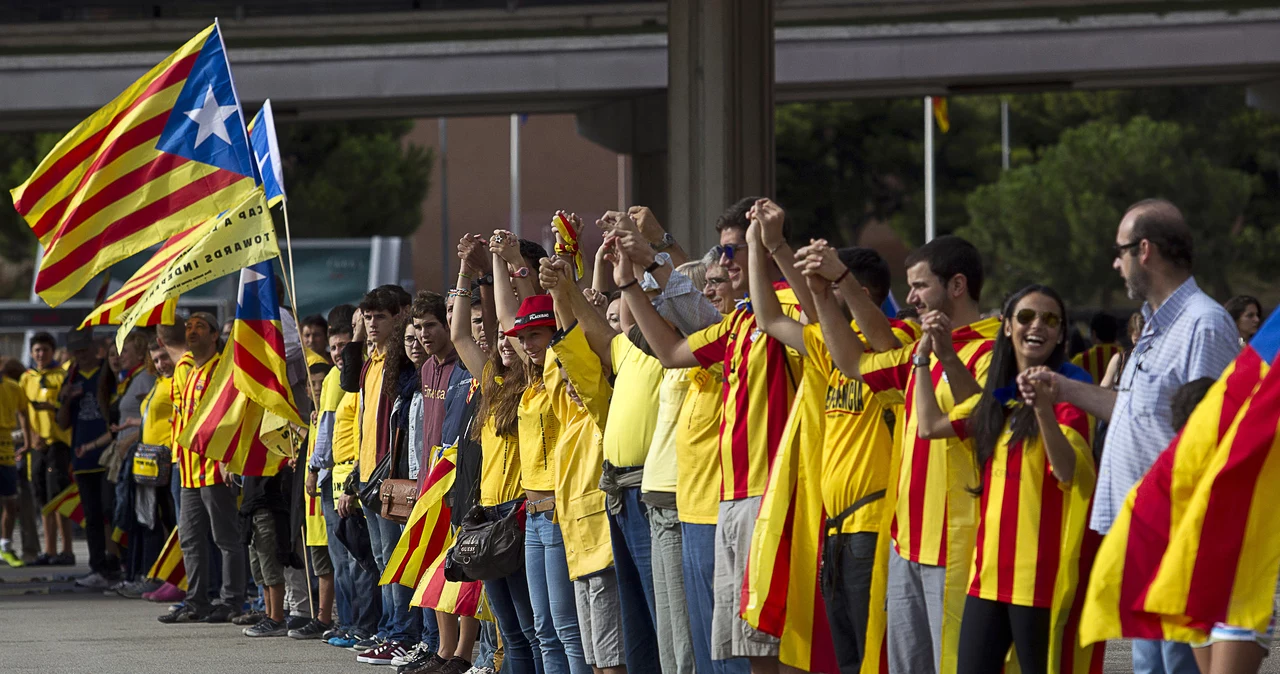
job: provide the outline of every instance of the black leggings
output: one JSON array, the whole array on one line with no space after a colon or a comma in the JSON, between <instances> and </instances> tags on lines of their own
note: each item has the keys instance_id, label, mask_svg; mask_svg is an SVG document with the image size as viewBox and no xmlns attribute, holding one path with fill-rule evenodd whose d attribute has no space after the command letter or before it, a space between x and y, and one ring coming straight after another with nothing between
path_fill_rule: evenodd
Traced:
<instances>
[{"instance_id":1,"label":"black leggings","mask_svg":"<svg viewBox=\"0 0 1280 674\"><path fill-rule=\"evenodd\" d=\"M957 668L957 674L1000 674L1010 646L1014 645L1022 674L1045 674L1047 666L1051 609L1020 606L967 596L962 619Z\"/></svg>"}]
</instances>

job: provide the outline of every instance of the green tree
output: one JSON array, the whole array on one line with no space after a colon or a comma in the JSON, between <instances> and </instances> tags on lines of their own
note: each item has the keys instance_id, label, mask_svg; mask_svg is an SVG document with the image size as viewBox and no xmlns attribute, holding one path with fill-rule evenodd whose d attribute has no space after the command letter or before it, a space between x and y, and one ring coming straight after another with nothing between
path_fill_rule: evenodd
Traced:
<instances>
[{"instance_id":1,"label":"green tree","mask_svg":"<svg viewBox=\"0 0 1280 674\"><path fill-rule=\"evenodd\" d=\"M1094 122L1063 132L1058 143L1043 150L1038 160L1004 173L996 183L976 188L966 201L970 224L957 232L973 241L986 256L989 273L986 295L991 302L1031 282L1051 284L1074 305L1097 303L1108 306L1121 285L1111 271L1115 230L1126 207L1142 198L1165 197L1180 205L1196 237L1196 274L1201 284L1220 298L1230 294L1229 270L1242 242L1237 225L1259 181L1242 170L1221 167L1199 150L1189 149L1182 126L1138 116L1123 125L1105 121Z\"/></svg>"},{"instance_id":2,"label":"green tree","mask_svg":"<svg viewBox=\"0 0 1280 674\"><path fill-rule=\"evenodd\" d=\"M421 205L428 192L434 158L433 150L406 143L404 138L413 126L412 120L366 121L355 122L318 122L281 125L278 129L293 235L301 237L331 237L406 236L414 232L421 223Z\"/></svg>"}]
</instances>

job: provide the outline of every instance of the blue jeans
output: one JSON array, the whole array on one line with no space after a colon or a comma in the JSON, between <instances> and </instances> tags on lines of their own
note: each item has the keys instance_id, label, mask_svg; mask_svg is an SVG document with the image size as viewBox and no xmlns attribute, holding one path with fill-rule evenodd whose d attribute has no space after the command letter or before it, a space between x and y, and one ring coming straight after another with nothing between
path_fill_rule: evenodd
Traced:
<instances>
[{"instance_id":1,"label":"blue jeans","mask_svg":"<svg viewBox=\"0 0 1280 674\"><path fill-rule=\"evenodd\" d=\"M512 674L544 674L543 659L535 629L533 612L525 569L521 568L506 578L484 582L487 597L501 633L504 651L503 671ZM492 507L485 507L486 517L491 521L497 521L511 512L522 500L514 500Z\"/></svg>"},{"instance_id":2,"label":"blue jeans","mask_svg":"<svg viewBox=\"0 0 1280 674\"><path fill-rule=\"evenodd\" d=\"M527 577L536 635L543 655L543 661L546 674L592 674L593 670L586 662L581 642L574 589L569 577L563 539L559 526L552 521L550 511L527 517L525 545Z\"/></svg>"},{"instance_id":3,"label":"blue jeans","mask_svg":"<svg viewBox=\"0 0 1280 674\"><path fill-rule=\"evenodd\" d=\"M360 568L354 557L337 537L337 533L341 519L338 515L332 493L332 481L330 477L320 484L322 508L326 523L328 547L334 569L334 577L337 612L337 624L351 631L353 635L365 638L375 633L381 613L380 594L375 591L378 579L372 574Z\"/></svg>"},{"instance_id":4,"label":"blue jeans","mask_svg":"<svg viewBox=\"0 0 1280 674\"><path fill-rule=\"evenodd\" d=\"M646 505L640 501L640 487L633 487L622 490L622 510L616 515L609 513L611 539L617 579L628 674L656 674L661 671L660 662L654 656L659 652L655 627L656 611L651 556L651 534Z\"/></svg>"},{"instance_id":5,"label":"blue jeans","mask_svg":"<svg viewBox=\"0 0 1280 674\"><path fill-rule=\"evenodd\" d=\"M714 601L715 541L716 525L682 523L682 566L684 574L685 590L697 672L716 674L750 674L749 661L743 658L716 660L711 659L711 629Z\"/></svg>"},{"instance_id":6,"label":"blue jeans","mask_svg":"<svg viewBox=\"0 0 1280 674\"><path fill-rule=\"evenodd\" d=\"M407 645L418 644L423 628L422 611L409 605L415 590L396 583L381 585L382 614L378 634L388 640ZM400 537L402 527L398 523L381 518L377 511L364 507L373 553L380 573L384 571Z\"/></svg>"},{"instance_id":7,"label":"blue jeans","mask_svg":"<svg viewBox=\"0 0 1280 674\"><path fill-rule=\"evenodd\" d=\"M1137 674L1198 674L1199 670L1193 655L1192 648L1186 643L1151 640L1133 640L1132 648L1133 671Z\"/></svg>"}]
</instances>

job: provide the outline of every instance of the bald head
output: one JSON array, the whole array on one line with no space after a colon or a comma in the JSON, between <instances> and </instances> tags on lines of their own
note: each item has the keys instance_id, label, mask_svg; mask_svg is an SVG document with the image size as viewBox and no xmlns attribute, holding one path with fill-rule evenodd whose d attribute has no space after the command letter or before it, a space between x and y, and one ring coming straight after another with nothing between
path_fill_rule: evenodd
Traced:
<instances>
[{"instance_id":1,"label":"bald head","mask_svg":"<svg viewBox=\"0 0 1280 674\"><path fill-rule=\"evenodd\" d=\"M1128 241L1135 242L1146 240L1170 266L1181 271L1191 272L1193 259L1193 235L1180 210L1172 203L1163 199L1145 199L1130 206L1120 224L1121 232L1128 231Z\"/></svg>"}]
</instances>

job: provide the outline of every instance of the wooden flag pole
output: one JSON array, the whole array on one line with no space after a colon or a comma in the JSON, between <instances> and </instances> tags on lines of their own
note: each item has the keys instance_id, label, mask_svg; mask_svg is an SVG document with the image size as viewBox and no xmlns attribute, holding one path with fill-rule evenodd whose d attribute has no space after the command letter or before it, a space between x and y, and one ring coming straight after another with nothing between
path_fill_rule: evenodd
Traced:
<instances>
[{"instance_id":1,"label":"wooden flag pole","mask_svg":"<svg viewBox=\"0 0 1280 674\"><path fill-rule=\"evenodd\" d=\"M283 199L281 203L286 239L286 246L288 265L286 284L290 299L290 308L294 318L300 344L304 351L303 356L304 364L306 360L305 351L305 344L302 344L301 325L297 307L298 303L296 294L295 275L291 237L287 205L287 199ZM312 410L318 412L319 402L315 397L309 382L309 366L307 370L306 389L313 405Z\"/></svg>"}]
</instances>

